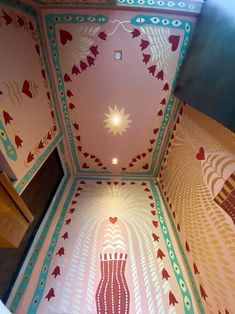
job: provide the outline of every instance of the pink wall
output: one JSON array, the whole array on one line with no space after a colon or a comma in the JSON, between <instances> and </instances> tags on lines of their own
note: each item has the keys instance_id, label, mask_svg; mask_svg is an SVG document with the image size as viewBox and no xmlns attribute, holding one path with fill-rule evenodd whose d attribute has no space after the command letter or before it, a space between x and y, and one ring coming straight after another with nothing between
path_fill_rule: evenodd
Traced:
<instances>
[{"instance_id":1,"label":"pink wall","mask_svg":"<svg viewBox=\"0 0 235 314\"><path fill-rule=\"evenodd\" d=\"M58 140L59 130L53 105L47 73L43 58L43 52L41 46L36 24L33 17L21 11L1 5L0 10L0 37L1 41L0 62L1 71L0 84L0 102L1 132L0 148L8 163L17 178L18 190L21 191L44 161Z\"/></svg>"}]
</instances>

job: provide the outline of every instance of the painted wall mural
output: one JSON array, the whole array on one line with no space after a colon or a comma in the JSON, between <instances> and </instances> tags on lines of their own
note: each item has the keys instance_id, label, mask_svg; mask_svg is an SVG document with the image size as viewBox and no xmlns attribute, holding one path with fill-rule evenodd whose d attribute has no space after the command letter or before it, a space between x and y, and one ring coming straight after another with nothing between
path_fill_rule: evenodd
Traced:
<instances>
[{"instance_id":1,"label":"painted wall mural","mask_svg":"<svg viewBox=\"0 0 235 314\"><path fill-rule=\"evenodd\" d=\"M21 273L9 299L8 305L13 313L95 313L199 313L173 236L159 191L153 179L136 181L123 179L91 178L83 179L75 178L69 183L62 202L57 203L56 217L50 215L45 223L46 238L44 233L38 234L38 239L31 251L31 256ZM47 244L43 245L44 240Z\"/></svg>"},{"instance_id":2,"label":"painted wall mural","mask_svg":"<svg viewBox=\"0 0 235 314\"><path fill-rule=\"evenodd\" d=\"M159 176L163 192L168 205L173 224L178 233L179 239L183 246L183 253L186 257L190 265L194 279L197 284L206 313L233 313L235 306L235 279L235 269L234 265L235 249L235 234L234 230L235 212L235 138L234 134L189 106L181 104L180 110L175 122L170 141L168 145Z\"/></svg>"},{"instance_id":3,"label":"painted wall mural","mask_svg":"<svg viewBox=\"0 0 235 314\"><path fill-rule=\"evenodd\" d=\"M20 192L42 164L58 141L61 135L59 132L59 125L57 121L57 113L54 108L50 88L47 71L44 61L44 57L35 13L32 8L19 5L5 1L1 1L0 8L0 20L1 56L0 60L1 66L0 91L0 148L15 175L17 179L16 188Z\"/></svg>"},{"instance_id":4,"label":"painted wall mural","mask_svg":"<svg viewBox=\"0 0 235 314\"><path fill-rule=\"evenodd\" d=\"M47 43L50 48L51 60L56 81L57 91L62 106L67 136L76 173L104 174L153 175L169 122L174 100L170 93L174 83L175 75L181 64L189 45L194 19L183 19L176 16L148 15L135 15L129 12L105 11L105 16L101 11L83 10L76 14L72 11L66 10L67 14L53 13L45 9L42 14L47 32ZM125 112L122 116L129 115L131 121L128 125L125 132L108 132L103 122L110 108ZM110 161L115 157L119 159L119 164L114 166ZM115 52L121 53L122 59L115 59Z\"/></svg>"}]
</instances>

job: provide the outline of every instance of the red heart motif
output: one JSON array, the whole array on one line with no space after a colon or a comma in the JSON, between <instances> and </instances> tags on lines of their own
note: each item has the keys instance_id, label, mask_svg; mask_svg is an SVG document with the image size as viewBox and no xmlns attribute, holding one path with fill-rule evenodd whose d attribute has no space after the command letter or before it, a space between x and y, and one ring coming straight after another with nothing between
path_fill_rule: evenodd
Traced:
<instances>
[{"instance_id":1,"label":"red heart motif","mask_svg":"<svg viewBox=\"0 0 235 314\"><path fill-rule=\"evenodd\" d=\"M44 148L44 143L41 141L43 140L41 140L38 146L38 149L40 149Z\"/></svg>"},{"instance_id":2,"label":"red heart motif","mask_svg":"<svg viewBox=\"0 0 235 314\"><path fill-rule=\"evenodd\" d=\"M146 40L141 39L141 45L140 43L141 51L142 51L148 47L149 46L149 42Z\"/></svg>"},{"instance_id":3,"label":"red heart motif","mask_svg":"<svg viewBox=\"0 0 235 314\"><path fill-rule=\"evenodd\" d=\"M141 167L145 170L148 170L149 166L150 165L146 164L143 166Z\"/></svg>"},{"instance_id":4,"label":"red heart motif","mask_svg":"<svg viewBox=\"0 0 235 314\"><path fill-rule=\"evenodd\" d=\"M118 218L116 217L109 217L109 221L113 224L115 224L117 222Z\"/></svg>"},{"instance_id":5,"label":"red heart motif","mask_svg":"<svg viewBox=\"0 0 235 314\"><path fill-rule=\"evenodd\" d=\"M131 31L132 37L132 39L138 37L140 35L140 31L137 29L133 29L132 33Z\"/></svg>"},{"instance_id":6,"label":"red heart motif","mask_svg":"<svg viewBox=\"0 0 235 314\"><path fill-rule=\"evenodd\" d=\"M176 51L178 47L179 43L180 37L179 35L171 35L168 39L168 40L171 45L171 49L172 51Z\"/></svg>"},{"instance_id":7,"label":"red heart motif","mask_svg":"<svg viewBox=\"0 0 235 314\"><path fill-rule=\"evenodd\" d=\"M141 159L141 155L137 155L136 158L140 160Z\"/></svg>"},{"instance_id":8,"label":"red heart motif","mask_svg":"<svg viewBox=\"0 0 235 314\"><path fill-rule=\"evenodd\" d=\"M78 146L77 148L79 152L80 151L81 153L82 149L82 146Z\"/></svg>"},{"instance_id":9,"label":"red heart motif","mask_svg":"<svg viewBox=\"0 0 235 314\"><path fill-rule=\"evenodd\" d=\"M156 127L153 131L154 134L158 134L157 133L159 129L157 128Z\"/></svg>"},{"instance_id":10,"label":"red heart motif","mask_svg":"<svg viewBox=\"0 0 235 314\"><path fill-rule=\"evenodd\" d=\"M135 157L134 159L133 157L132 162L136 162L137 161Z\"/></svg>"},{"instance_id":11,"label":"red heart motif","mask_svg":"<svg viewBox=\"0 0 235 314\"><path fill-rule=\"evenodd\" d=\"M153 65L148 68L149 73L153 75L154 76L156 69L156 65Z\"/></svg>"},{"instance_id":12,"label":"red heart motif","mask_svg":"<svg viewBox=\"0 0 235 314\"><path fill-rule=\"evenodd\" d=\"M83 169L89 169L89 167L85 162L82 166Z\"/></svg>"},{"instance_id":13,"label":"red heart motif","mask_svg":"<svg viewBox=\"0 0 235 314\"><path fill-rule=\"evenodd\" d=\"M155 140L153 139L151 139L150 142L150 144L154 144Z\"/></svg>"},{"instance_id":14,"label":"red heart motif","mask_svg":"<svg viewBox=\"0 0 235 314\"><path fill-rule=\"evenodd\" d=\"M159 71L156 77L158 79L163 80L164 76L164 73L162 69L161 71Z\"/></svg>"},{"instance_id":15,"label":"red heart motif","mask_svg":"<svg viewBox=\"0 0 235 314\"><path fill-rule=\"evenodd\" d=\"M100 39L105 40L106 40L107 34L103 31L98 34L98 35Z\"/></svg>"},{"instance_id":16,"label":"red heart motif","mask_svg":"<svg viewBox=\"0 0 235 314\"><path fill-rule=\"evenodd\" d=\"M68 31L60 29L60 36L61 44L64 45L69 41L72 41L72 37L71 33L68 32Z\"/></svg>"},{"instance_id":17,"label":"red heart motif","mask_svg":"<svg viewBox=\"0 0 235 314\"><path fill-rule=\"evenodd\" d=\"M75 108L75 105L72 103L69 103L69 107L71 111L72 110Z\"/></svg>"},{"instance_id":18,"label":"red heart motif","mask_svg":"<svg viewBox=\"0 0 235 314\"><path fill-rule=\"evenodd\" d=\"M52 138L51 134L49 133L51 132L48 132L47 137L48 140L51 140Z\"/></svg>"},{"instance_id":19,"label":"red heart motif","mask_svg":"<svg viewBox=\"0 0 235 314\"><path fill-rule=\"evenodd\" d=\"M146 153L143 153L141 154L143 158L146 157Z\"/></svg>"},{"instance_id":20,"label":"red heart motif","mask_svg":"<svg viewBox=\"0 0 235 314\"><path fill-rule=\"evenodd\" d=\"M129 165L129 167L133 167L134 166L131 162Z\"/></svg>"},{"instance_id":21,"label":"red heart motif","mask_svg":"<svg viewBox=\"0 0 235 314\"><path fill-rule=\"evenodd\" d=\"M143 60L142 60L147 66L148 61L149 62L151 55L147 54L142 54L143 56Z\"/></svg>"},{"instance_id":22,"label":"red heart motif","mask_svg":"<svg viewBox=\"0 0 235 314\"><path fill-rule=\"evenodd\" d=\"M34 25L33 27L32 21L29 21L29 30L32 30L30 31L34 30Z\"/></svg>"},{"instance_id":23,"label":"red heart motif","mask_svg":"<svg viewBox=\"0 0 235 314\"><path fill-rule=\"evenodd\" d=\"M92 160L93 159L95 158L95 155L92 155L90 156Z\"/></svg>"},{"instance_id":24,"label":"red heart motif","mask_svg":"<svg viewBox=\"0 0 235 314\"><path fill-rule=\"evenodd\" d=\"M199 151L196 155L196 158L199 160L205 160L205 154L204 149L205 148L201 147L200 146Z\"/></svg>"},{"instance_id":25,"label":"red heart motif","mask_svg":"<svg viewBox=\"0 0 235 314\"><path fill-rule=\"evenodd\" d=\"M153 148L148 148L148 151L151 153L153 150Z\"/></svg>"},{"instance_id":26,"label":"red heart motif","mask_svg":"<svg viewBox=\"0 0 235 314\"><path fill-rule=\"evenodd\" d=\"M164 115L163 114L163 112L164 111L160 110L157 115L160 116Z\"/></svg>"},{"instance_id":27,"label":"red heart motif","mask_svg":"<svg viewBox=\"0 0 235 314\"><path fill-rule=\"evenodd\" d=\"M80 72L79 68L75 65L74 65L72 69L72 74L78 75Z\"/></svg>"},{"instance_id":28,"label":"red heart motif","mask_svg":"<svg viewBox=\"0 0 235 314\"><path fill-rule=\"evenodd\" d=\"M8 25L12 23L13 21L13 19L3 10L2 9L3 15L3 17L6 23L6 25Z\"/></svg>"},{"instance_id":29,"label":"red heart motif","mask_svg":"<svg viewBox=\"0 0 235 314\"><path fill-rule=\"evenodd\" d=\"M82 154L85 156L83 157L88 157L89 155L90 154L86 152Z\"/></svg>"},{"instance_id":30,"label":"red heart motif","mask_svg":"<svg viewBox=\"0 0 235 314\"><path fill-rule=\"evenodd\" d=\"M28 80L25 80L23 84L22 91L24 94L30 98L33 98L32 92L30 90L30 85Z\"/></svg>"},{"instance_id":31,"label":"red heart motif","mask_svg":"<svg viewBox=\"0 0 235 314\"><path fill-rule=\"evenodd\" d=\"M27 159L27 163L30 163L34 158L34 154L31 153L31 151L28 155Z\"/></svg>"}]
</instances>

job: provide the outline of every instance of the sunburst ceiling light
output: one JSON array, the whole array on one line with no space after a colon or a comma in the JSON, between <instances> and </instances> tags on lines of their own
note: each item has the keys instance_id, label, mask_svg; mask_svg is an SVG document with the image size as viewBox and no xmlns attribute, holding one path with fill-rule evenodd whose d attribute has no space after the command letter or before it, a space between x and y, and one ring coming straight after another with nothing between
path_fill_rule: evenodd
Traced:
<instances>
[{"instance_id":1,"label":"sunburst ceiling light","mask_svg":"<svg viewBox=\"0 0 235 314\"><path fill-rule=\"evenodd\" d=\"M123 107L119 112L119 110L115 104L114 108L109 107L109 113L105 114L106 118L104 121L106 123L105 126L109 131L111 134L112 132L114 136L117 134L121 135L130 127L129 123L130 125L131 120L128 119L130 115L129 114L125 114L125 110Z\"/></svg>"}]
</instances>

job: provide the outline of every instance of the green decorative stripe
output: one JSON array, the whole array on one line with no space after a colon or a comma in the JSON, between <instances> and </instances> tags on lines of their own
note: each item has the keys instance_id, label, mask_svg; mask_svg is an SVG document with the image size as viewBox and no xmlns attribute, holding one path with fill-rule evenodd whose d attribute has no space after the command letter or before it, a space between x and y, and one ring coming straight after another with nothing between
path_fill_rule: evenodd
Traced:
<instances>
[{"instance_id":1,"label":"green decorative stripe","mask_svg":"<svg viewBox=\"0 0 235 314\"><path fill-rule=\"evenodd\" d=\"M174 233L174 236L176 240L183 259L183 261L187 271L187 276L188 274L189 278L197 304L198 307L200 311L200 314L205 314L205 312L200 295L196 285L192 271L186 255L177 230L172 216L171 214L167 203L160 187L159 186L160 195L163 201L172 229Z\"/></svg>"},{"instance_id":2,"label":"green decorative stripe","mask_svg":"<svg viewBox=\"0 0 235 314\"><path fill-rule=\"evenodd\" d=\"M174 90L175 82L181 67L187 51L189 44L191 40L192 32L192 23L185 19L171 18L158 15L139 15L132 18L131 23L136 26L140 27L144 25L152 25L177 29L184 30L184 36L183 41L180 52L176 70L176 73L172 83L171 92ZM156 141L156 145L155 147L151 164L149 171L145 172L134 172L122 171L122 175L132 175L151 176L153 175L162 145L162 143L165 137L165 133L168 129L170 119L173 106L175 99L174 95L171 95L167 104L166 108L164 112L163 120L160 127Z\"/></svg>"},{"instance_id":3,"label":"green decorative stripe","mask_svg":"<svg viewBox=\"0 0 235 314\"><path fill-rule=\"evenodd\" d=\"M8 157L14 161L18 160L17 159L17 154L15 146L12 144L8 136L4 126L1 120L0 121L0 141L1 141L6 153Z\"/></svg>"},{"instance_id":4,"label":"green decorative stripe","mask_svg":"<svg viewBox=\"0 0 235 314\"><path fill-rule=\"evenodd\" d=\"M41 4L57 4L61 5L66 4L73 4L85 6L93 6L104 7L111 6L122 7L145 8L150 8L154 9L175 11L195 13L200 13L203 5L203 0L199 1L191 0L193 1L171 0L116 0L104 0L103 3L99 2L87 2L75 0L67 1L63 3L59 1L53 0L55 1L34 0L34 2Z\"/></svg>"},{"instance_id":5,"label":"green decorative stripe","mask_svg":"<svg viewBox=\"0 0 235 314\"><path fill-rule=\"evenodd\" d=\"M64 224L65 217L68 211L68 208L72 198L75 192L78 180L80 179L76 178L73 183L70 189L69 193L63 206L63 210L62 211L59 219L55 228L51 242L46 254L40 274L35 292L28 309L28 313L32 314L37 312L38 307L43 296L46 282L53 255L56 247L61 229Z\"/></svg>"},{"instance_id":6,"label":"green decorative stripe","mask_svg":"<svg viewBox=\"0 0 235 314\"><path fill-rule=\"evenodd\" d=\"M184 308L184 313L188 313L193 314L195 313L193 307L192 299L186 283L181 269L174 249L170 236L166 221L165 220L163 210L162 210L159 196L153 180L150 180L150 184L154 197L158 215L158 220L159 220L162 233L168 253L169 258L172 266L179 286L183 300Z\"/></svg>"},{"instance_id":7,"label":"green decorative stripe","mask_svg":"<svg viewBox=\"0 0 235 314\"><path fill-rule=\"evenodd\" d=\"M165 138L163 147L162 148L160 153L162 154L160 155L158 165L153 176L158 177L162 164L162 162L165 156L165 154L167 150L168 145L172 134L172 129L168 129L168 133ZM174 115L172 111L171 118L169 124L173 123L175 120L179 112L180 108L181 101L176 99L174 96L175 100L174 99L175 107Z\"/></svg>"},{"instance_id":8,"label":"green decorative stripe","mask_svg":"<svg viewBox=\"0 0 235 314\"><path fill-rule=\"evenodd\" d=\"M66 123L66 128L69 142L73 160L75 167L77 172L81 173L100 174L110 174L110 171L89 171L81 169L78 159L77 154L76 143L71 127L71 123L69 115L69 110L67 102L62 71L61 70L59 58L59 54L55 28L56 24L84 24L89 23L94 24L103 25L108 22L109 18L102 15L89 15L83 14L79 15L69 14L70 15L62 14L57 15L53 14L46 15L46 22L48 33L48 37L50 42L51 54L53 62L54 69L57 77L58 90L60 94L61 102Z\"/></svg>"},{"instance_id":9,"label":"green decorative stripe","mask_svg":"<svg viewBox=\"0 0 235 314\"><path fill-rule=\"evenodd\" d=\"M20 283L16 291L12 302L9 306L11 312L15 313L25 291L26 291L30 278L32 274L38 257L40 253L45 240L49 229L56 213L67 185L70 177L65 177L62 184L59 188L58 193L56 197L55 202L51 211L40 234L36 235L38 236L37 244L36 242L35 248L28 262Z\"/></svg>"}]
</instances>

